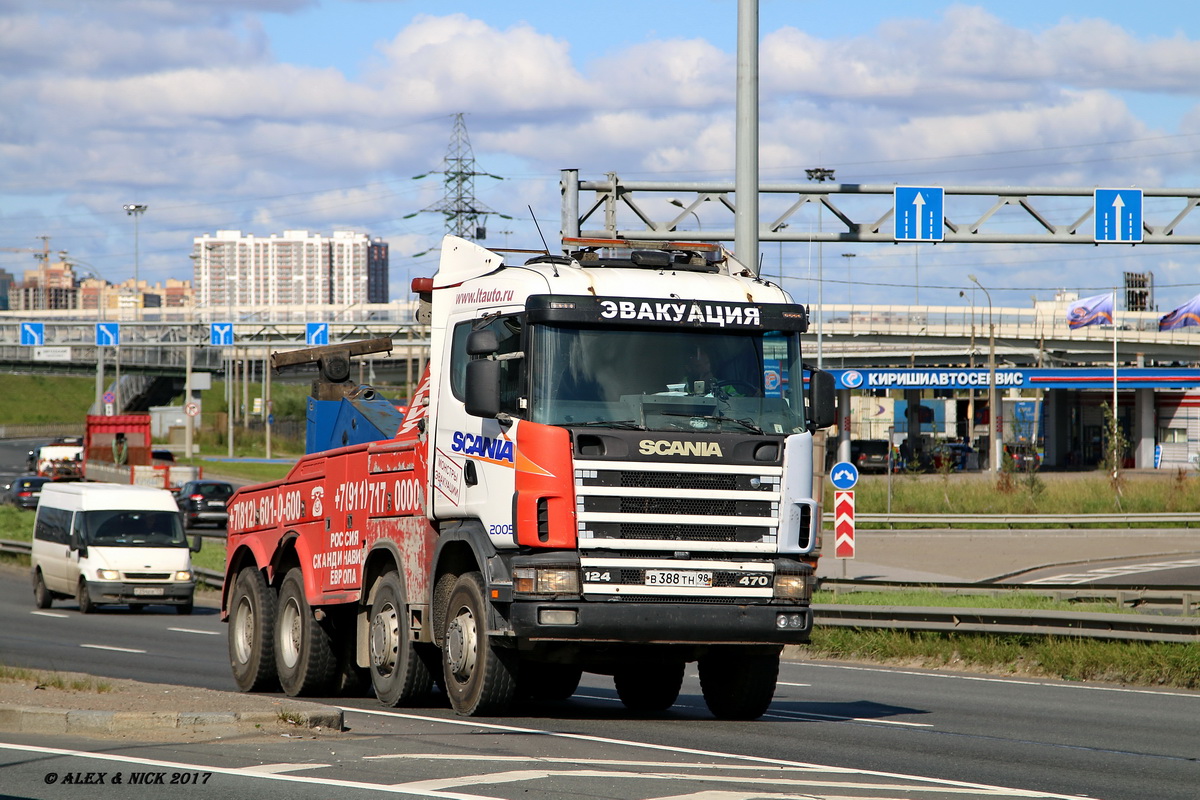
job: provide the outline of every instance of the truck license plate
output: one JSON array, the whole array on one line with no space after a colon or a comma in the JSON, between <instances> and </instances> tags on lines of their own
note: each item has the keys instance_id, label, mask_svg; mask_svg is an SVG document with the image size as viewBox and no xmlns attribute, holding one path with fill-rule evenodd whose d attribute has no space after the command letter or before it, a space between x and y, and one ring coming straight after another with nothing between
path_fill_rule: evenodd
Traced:
<instances>
[{"instance_id":1,"label":"truck license plate","mask_svg":"<svg viewBox=\"0 0 1200 800\"><path fill-rule=\"evenodd\" d=\"M706 571L646 570L644 582L648 586L668 586L698 588L712 587L712 572Z\"/></svg>"},{"instance_id":2,"label":"truck license plate","mask_svg":"<svg viewBox=\"0 0 1200 800\"><path fill-rule=\"evenodd\" d=\"M164 592L163 587L135 587L133 591L135 596L162 596Z\"/></svg>"}]
</instances>

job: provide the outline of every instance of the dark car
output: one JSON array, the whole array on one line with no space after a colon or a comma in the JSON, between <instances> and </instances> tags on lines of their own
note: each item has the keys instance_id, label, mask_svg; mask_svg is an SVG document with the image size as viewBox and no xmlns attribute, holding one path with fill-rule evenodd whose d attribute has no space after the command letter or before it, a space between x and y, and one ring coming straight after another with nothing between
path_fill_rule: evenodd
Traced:
<instances>
[{"instance_id":1,"label":"dark car","mask_svg":"<svg viewBox=\"0 0 1200 800\"><path fill-rule=\"evenodd\" d=\"M889 454L889 446L887 440L851 440L851 461L861 473L873 472L886 473L888 468Z\"/></svg>"},{"instance_id":2,"label":"dark car","mask_svg":"<svg viewBox=\"0 0 1200 800\"><path fill-rule=\"evenodd\" d=\"M203 524L209 524L223 528L228 522L227 502L234 492L234 487L227 482L208 480L197 480L184 483L177 495L177 503L186 529Z\"/></svg>"},{"instance_id":3,"label":"dark car","mask_svg":"<svg viewBox=\"0 0 1200 800\"><path fill-rule=\"evenodd\" d=\"M39 502L42 486L49 482L49 478L33 475L14 478L11 484L7 486L4 496L4 501L25 509L35 509Z\"/></svg>"}]
</instances>

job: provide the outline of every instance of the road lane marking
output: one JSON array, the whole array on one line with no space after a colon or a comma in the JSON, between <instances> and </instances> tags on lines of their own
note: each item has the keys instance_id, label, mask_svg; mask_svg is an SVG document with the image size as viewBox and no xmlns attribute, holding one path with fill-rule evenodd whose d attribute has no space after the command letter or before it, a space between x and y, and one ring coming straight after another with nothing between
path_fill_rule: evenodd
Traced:
<instances>
[{"instance_id":1,"label":"road lane marking","mask_svg":"<svg viewBox=\"0 0 1200 800\"><path fill-rule=\"evenodd\" d=\"M256 765L240 768L242 772L249 773L270 774L274 775L290 772L303 771L311 769L328 768L331 764L314 763L310 764L302 763L280 763L276 764L268 764Z\"/></svg>"},{"instance_id":2,"label":"road lane marking","mask_svg":"<svg viewBox=\"0 0 1200 800\"><path fill-rule=\"evenodd\" d=\"M867 672L885 672L889 674L981 682L1093 691L1138 694L1167 697L1184 697L1192 699L1200 699L1200 692L1187 693L1080 684L1056 683L1049 680L1032 680L1013 678L1005 678L893 669L882 667L855 666L804 662L790 662L791 666Z\"/></svg>"},{"instance_id":3,"label":"road lane marking","mask_svg":"<svg viewBox=\"0 0 1200 800\"><path fill-rule=\"evenodd\" d=\"M805 683L799 683L781 682L776 683L778 686L801 687L811 687L813 684Z\"/></svg>"},{"instance_id":4,"label":"road lane marking","mask_svg":"<svg viewBox=\"0 0 1200 800\"><path fill-rule=\"evenodd\" d=\"M998 794L1007 793L1015 797L1048 798L1055 800L1091 800L1077 795L1065 795L900 773L823 765L798 761L644 742L593 735L483 722L477 719L464 719L446 718L400 712L386 709L370 709L336 706L345 712L472 728L479 730L535 735L601 744L668 752L706 758L717 758L765 765L812 769L832 774L858 775L895 780L905 780L946 791L950 788L975 790Z\"/></svg>"},{"instance_id":5,"label":"road lane marking","mask_svg":"<svg viewBox=\"0 0 1200 800\"><path fill-rule=\"evenodd\" d=\"M807 719L815 721L832 721L913 727L928 728L934 727L933 724L875 718L855 718L842 715L832 715L803 711L769 710L764 716L773 717L779 719Z\"/></svg>"},{"instance_id":6,"label":"road lane marking","mask_svg":"<svg viewBox=\"0 0 1200 800\"><path fill-rule=\"evenodd\" d=\"M63 619L68 618L70 615L58 612L36 610L29 612L33 615Z\"/></svg>"},{"instance_id":7,"label":"road lane marking","mask_svg":"<svg viewBox=\"0 0 1200 800\"><path fill-rule=\"evenodd\" d=\"M211 631L174 627L170 627L166 630L170 631L202 635L213 635L215 636L220 635L220 631Z\"/></svg>"},{"instance_id":8,"label":"road lane marking","mask_svg":"<svg viewBox=\"0 0 1200 800\"><path fill-rule=\"evenodd\" d=\"M80 644L79 646L84 648L120 652L136 654L146 654L146 650L94 644Z\"/></svg>"},{"instance_id":9,"label":"road lane marking","mask_svg":"<svg viewBox=\"0 0 1200 800\"><path fill-rule=\"evenodd\" d=\"M130 764L174 770L203 772L243 778L305 784L324 787L335 787L447 800L495 800L495 798L471 794L429 791L412 791L400 786L337 779L326 777L313 777L297 775L253 772L243 768L223 767L197 763L187 763L144 758L131 756L0 742L0 749L26 753L89 759L113 763Z\"/></svg>"}]
</instances>

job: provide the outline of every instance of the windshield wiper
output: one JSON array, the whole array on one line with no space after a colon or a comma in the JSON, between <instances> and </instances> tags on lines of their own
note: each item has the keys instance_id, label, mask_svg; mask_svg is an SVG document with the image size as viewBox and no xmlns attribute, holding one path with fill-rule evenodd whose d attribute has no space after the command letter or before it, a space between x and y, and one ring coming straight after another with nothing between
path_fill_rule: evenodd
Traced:
<instances>
[{"instance_id":1,"label":"windshield wiper","mask_svg":"<svg viewBox=\"0 0 1200 800\"><path fill-rule=\"evenodd\" d=\"M760 434L766 433L759 426L749 419L740 419L731 417L712 415L691 414L680 412L660 411L655 413L665 416L673 416L709 420L720 422L732 422L737 423L754 432Z\"/></svg>"},{"instance_id":2,"label":"windshield wiper","mask_svg":"<svg viewBox=\"0 0 1200 800\"><path fill-rule=\"evenodd\" d=\"M611 427L620 429L637 430L648 430L645 426L636 422L635 420L592 420L594 421L572 422L563 423L572 427Z\"/></svg>"}]
</instances>

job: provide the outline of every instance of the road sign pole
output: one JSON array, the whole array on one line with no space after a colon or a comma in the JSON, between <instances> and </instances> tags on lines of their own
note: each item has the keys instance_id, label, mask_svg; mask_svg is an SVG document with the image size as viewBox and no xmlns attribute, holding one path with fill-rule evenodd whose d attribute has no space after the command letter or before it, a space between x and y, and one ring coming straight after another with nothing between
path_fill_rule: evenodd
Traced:
<instances>
[{"instance_id":1,"label":"road sign pole","mask_svg":"<svg viewBox=\"0 0 1200 800\"><path fill-rule=\"evenodd\" d=\"M185 394L184 401L185 411L192 402L192 384L193 352L190 337L185 348ZM187 412L186 417L184 456L189 459L193 457L194 429L194 416Z\"/></svg>"}]
</instances>

